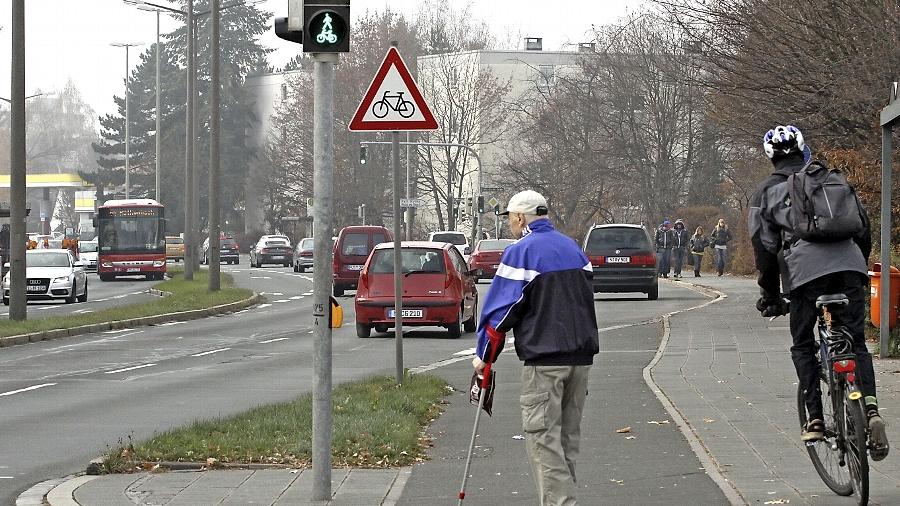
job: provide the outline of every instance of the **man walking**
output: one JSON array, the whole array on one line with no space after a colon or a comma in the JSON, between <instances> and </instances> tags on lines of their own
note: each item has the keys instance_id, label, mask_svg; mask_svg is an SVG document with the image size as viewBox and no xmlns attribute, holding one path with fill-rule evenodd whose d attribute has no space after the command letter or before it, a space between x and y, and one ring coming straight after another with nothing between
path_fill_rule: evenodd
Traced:
<instances>
[{"instance_id":1,"label":"man walking","mask_svg":"<svg viewBox=\"0 0 900 506\"><path fill-rule=\"evenodd\" d=\"M671 223L665 219L656 232L655 239L655 244L657 251L657 255L659 262L659 268L658 273L661 277L668 278L668 274L670 270L670 266L672 250L673 237L671 227Z\"/></svg>"},{"instance_id":2,"label":"man walking","mask_svg":"<svg viewBox=\"0 0 900 506\"><path fill-rule=\"evenodd\" d=\"M492 348L496 342L502 348L507 331L514 331L516 354L524 362L520 401L527 453L541 506L567 506L576 504L576 462L579 450L580 427L590 367L600 348L591 282L592 266L575 241L557 231L547 217L547 201L537 192L526 190L515 195L510 199L506 212L512 237L519 239L504 251L502 261L485 298L478 328L478 343L473 365L477 372L483 372L486 357L497 357L500 350Z\"/></svg>"},{"instance_id":3,"label":"man walking","mask_svg":"<svg viewBox=\"0 0 900 506\"><path fill-rule=\"evenodd\" d=\"M684 262L685 254L689 241L689 236L682 219L677 219L672 232L672 265L674 274L674 278L681 278L681 273Z\"/></svg>"},{"instance_id":4,"label":"man walking","mask_svg":"<svg viewBox=\"0 0 900 506\"><path fill-rule=\"evenodd\" d=\"M866 346L864 332L865 310L865 284L867 280L867 261L871 248L871 232L864 208L856 201L852 201L852 216L858 216L857 226L848 225L841 238L835 236L826 242L816 240L794 225L801 202L791 198L790 179L804 168L804 140L800 131L794 126L778 126L764 135L763 146L775 169L759 186L750 201L749 228L758 271L761 296L756 305L763 316L777 316L789 310L792 340L791 355L801 387L809 420L801 435L802 441L816 441L824 439L825 431L817 352L814 335L817 318L816 300L820 295L844 293L850 304L830 310L833 327L843 327L852 339L852 350L856 357L856 373L866 406L870 435L870 457L876 461L885 459L889 449L884 422L879 414L872 358ZM780 275L790 288L789 308L785 307L781 292ZM834 201L835 209L851 209L850 205ZM835 192L831 199L840 198Z\"/></svg>"}]
</instances>

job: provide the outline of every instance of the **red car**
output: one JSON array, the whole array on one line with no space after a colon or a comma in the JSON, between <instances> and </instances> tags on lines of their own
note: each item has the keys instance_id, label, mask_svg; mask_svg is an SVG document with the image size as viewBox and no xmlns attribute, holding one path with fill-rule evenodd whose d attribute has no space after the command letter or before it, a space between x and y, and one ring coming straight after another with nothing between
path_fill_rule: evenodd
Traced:
<instances>
[{"instance_id":1,"label":"red car","mask_svg":"<svg viewBox=\"0 0 900 506\"><path fill-rule=\"evenodd\" d=\"M358 281L363 265L376 245L393 240L393 236L384 226L349 226L342 228L333 248L333 296L342 296L345 290L357 288Z\"/></svg>"},{"instance_id":2,"label":"red car","mask_svg":"<svg viewBox=\"0 0 900 506\"><path fill-rule=\"evenodd\" d=\"M441 326L447 328L451 338L460 338L462 330L473 333L476 329L478 298L475 280L458 250L451 243L413 242L401 242L401 253L403 280L402 312L404 326ZM357 335L361 338L369 338L372 328L381 334L394 326L394 251L392 242L376 246L361 272L355 302Z\"/></svg>"},{"instance_id":3,"label":"red car","mask_svg":"<svg viewBox=\"0 0 900 506\"><path fill-rule=\"evenodd\" d=\"M511 239L485 239L478 242L474 250L469 257L468 265L470 270L474 272L476 282L481 279L492 279L495 275L500 262L503 250L515 241Z\"/></svg>"}]
</instances>

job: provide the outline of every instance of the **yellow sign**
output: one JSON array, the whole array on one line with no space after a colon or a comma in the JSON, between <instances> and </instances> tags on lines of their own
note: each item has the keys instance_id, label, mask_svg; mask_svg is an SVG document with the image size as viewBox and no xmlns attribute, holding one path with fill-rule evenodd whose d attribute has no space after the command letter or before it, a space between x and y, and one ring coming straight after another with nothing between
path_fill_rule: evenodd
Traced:
<instances>
[{"instance_id":1,"label":"yellow sign","mask_svg":"<svg viewBox=\"0 0 900 506\"><path fill-rule=\"evenodd\" d=\"M342 327L343 314L343 310L338 302L335 297L331 296L330 299L330 328L338 328Z\"/></svg>"},{"instance_id":2,"label":"yellow sign","mask_svg":"<svg viewBox=\"0 0 900 506\"><path fill-rule=\"evenodd\" d=\"M83 188L91 186L76 173L66 173L64 174L34 174L26 175L26 187L31 188L61 188L65 187L74 188ZM0 175L0 188L10 188L10 175Z\"/></svg>"}]
</instances>

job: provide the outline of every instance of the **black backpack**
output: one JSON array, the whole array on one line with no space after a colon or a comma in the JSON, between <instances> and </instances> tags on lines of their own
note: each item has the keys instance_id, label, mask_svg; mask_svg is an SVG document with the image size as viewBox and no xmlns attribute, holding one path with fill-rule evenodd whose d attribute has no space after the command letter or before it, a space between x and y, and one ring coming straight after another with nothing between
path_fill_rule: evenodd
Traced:
<instances>
[{"instance_id":1,"label":"black backpack","mask_svg":"<svg viewBox=\"0 0 900 506\"><path fill-rule=\"evenodd\" d=\"M866 228L865 213L853 187L849 184L843 172L829 168L821 162L815 161L808 164L798 172L788 177L787 181L790 200L790 209L788 215L792 228L794 238L812 242L834 242L856 237Z\"/></svg>"}]
</instances>

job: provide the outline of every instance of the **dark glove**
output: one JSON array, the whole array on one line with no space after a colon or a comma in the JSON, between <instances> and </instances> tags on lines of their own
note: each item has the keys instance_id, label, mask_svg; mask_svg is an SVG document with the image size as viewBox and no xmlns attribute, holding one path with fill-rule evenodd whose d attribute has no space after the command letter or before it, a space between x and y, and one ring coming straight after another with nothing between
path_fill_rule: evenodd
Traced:
<instances>
[{"instance_id":1,"label":"dark glove","mask_svg":"<svg viewBox=\"0 0 900 506\"><path fill-rule=\"evenodd\" d=\"M762 317L775 317L784 315L789 313L789 306L787 301L783 298L779 297L773 298L763 296L756 303L756 309L760 312Z\"/></svg>"}]
</instances>

